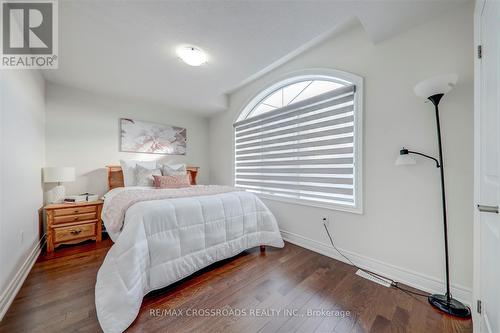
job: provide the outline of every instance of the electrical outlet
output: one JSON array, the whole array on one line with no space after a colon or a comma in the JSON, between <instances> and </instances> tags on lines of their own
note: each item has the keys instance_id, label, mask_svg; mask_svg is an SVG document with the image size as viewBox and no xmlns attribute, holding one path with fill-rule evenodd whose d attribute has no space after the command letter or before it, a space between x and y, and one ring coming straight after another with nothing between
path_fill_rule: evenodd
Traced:
<instances>
[{"instance_id":1,"label":"electrical outlet","mask_svg":"<svg viewBox=\"0 0 500 333\"><path fill-rule=\"evenodd\" d=\"M329 229L330 225L330 221L328 217L324 216L323 218L322 216L322 221Z\"/></svg>"}]
</instances>

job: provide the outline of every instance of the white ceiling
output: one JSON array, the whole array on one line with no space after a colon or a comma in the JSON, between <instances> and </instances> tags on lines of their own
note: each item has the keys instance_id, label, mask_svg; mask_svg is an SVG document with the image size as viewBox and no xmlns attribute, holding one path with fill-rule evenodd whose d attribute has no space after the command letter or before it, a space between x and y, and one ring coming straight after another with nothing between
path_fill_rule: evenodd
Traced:
<instances>
[{"instance_id":1,"label":"white ceiling","mask_svg":"<svg viewBox=\"0 0 500 333\"><path fill-rule=\"evenodd\" d=\"M322 1L189 1L173 0L139 1L81 0L77 1L61 0L59 4L59 70L46 70L44 74L48 81L109 95L143 99L208 116L226 108L226 94L264 72L304 47L313 40L332 33L336 27L353 17L358 18L374 42L378 42L444 11L448 10L468 0L386 0L342 1L338 0ZM178 60L174 52L177 45L186 43L198 46L208 53L209 63L200 67L190 67Z\"/></svg>"}]
</instances>

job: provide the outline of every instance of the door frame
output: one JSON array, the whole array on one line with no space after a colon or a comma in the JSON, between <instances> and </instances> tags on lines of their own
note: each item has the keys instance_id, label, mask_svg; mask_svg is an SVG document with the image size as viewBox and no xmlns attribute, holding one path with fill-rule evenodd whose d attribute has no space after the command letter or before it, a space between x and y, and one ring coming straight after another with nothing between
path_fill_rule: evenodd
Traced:
<instances>
[{"instance_id":1,"label":"door frame","mask_svg":"<svg viewBox=\"0 0 500 333\"><path fill-rule=\"evenodd\" d=\"M480 122L480 114L481 106L480 102L481 82L481 59L478 59L477 48L481 43L481 18L484 7L487 0L476 0L474 14L474 105L474 187L473 218L473 296L472 303L473 333L481 333L481 316L478 312L477 304L481 296L480 281L480 214L476 207L480 199L480 138L479 134Z\"/></svg>"}]
</instances>

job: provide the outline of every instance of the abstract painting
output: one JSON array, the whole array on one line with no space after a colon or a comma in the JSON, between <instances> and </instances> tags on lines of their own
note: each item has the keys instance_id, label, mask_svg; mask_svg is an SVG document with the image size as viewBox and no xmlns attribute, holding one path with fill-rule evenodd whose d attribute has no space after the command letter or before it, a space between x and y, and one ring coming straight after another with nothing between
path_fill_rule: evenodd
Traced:
<instances>
[{"instance_id":1,"label":"abstract painting","mask_svg":"<svg viewBox=\"0 0 500 333\"><path fill-rule=\"evenodd\" d=\"M174 155L186 155L186 129L184 128L168 125L140 121L124 118L120 118L121 130L121 151L126 152L131 152Z\"/></svg>"}]
</instances>

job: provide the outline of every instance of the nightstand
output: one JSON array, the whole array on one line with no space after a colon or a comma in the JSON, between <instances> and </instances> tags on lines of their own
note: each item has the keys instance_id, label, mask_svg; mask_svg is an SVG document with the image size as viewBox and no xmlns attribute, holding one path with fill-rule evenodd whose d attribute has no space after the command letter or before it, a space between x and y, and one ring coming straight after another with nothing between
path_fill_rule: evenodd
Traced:
<instances>
[{"instance_id":1,"label":"nightstand","mask_svg":"<svg viewBox=\"0 0 500 333\"><path fill-rule=\"evenodd\" d=\"M46 218L46 225L45 229L47 240L47 252L53 252L55 248L62 244L73 244L88 240L94 240L99 243L102 238L102 229L101 214L103 201L94 201L92 202L50 204L44 207Z\"/></svg>"}]
</instances>

